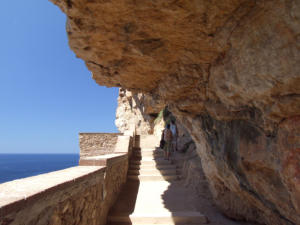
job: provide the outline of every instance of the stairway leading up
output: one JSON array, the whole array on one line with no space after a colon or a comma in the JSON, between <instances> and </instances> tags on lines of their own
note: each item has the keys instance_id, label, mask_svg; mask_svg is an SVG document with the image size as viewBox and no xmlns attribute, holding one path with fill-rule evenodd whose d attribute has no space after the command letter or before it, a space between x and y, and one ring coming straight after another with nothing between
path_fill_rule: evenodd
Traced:
<instances>
[{"instance_id":1,"label":"stairway leading up","mask_svg":"<svg viewBox=\"0 0 300 225\"><path fill-rule=\"evenodd\" d=\"M195 210L192 203L186 199L186 195L188 195L187 190L180 184L180 168L170 161L164 159L163 150L158 148L159 140L153 135L144 135L139 137L139 147L134 148L128 171L128 180L120 195L118 200L110 212L108 219L108 224L112 225L125 224L143 225L154 224L166 225L181 224L204 224L208 222L207 218L203 215Z\"/></svg>"}]
</instances>

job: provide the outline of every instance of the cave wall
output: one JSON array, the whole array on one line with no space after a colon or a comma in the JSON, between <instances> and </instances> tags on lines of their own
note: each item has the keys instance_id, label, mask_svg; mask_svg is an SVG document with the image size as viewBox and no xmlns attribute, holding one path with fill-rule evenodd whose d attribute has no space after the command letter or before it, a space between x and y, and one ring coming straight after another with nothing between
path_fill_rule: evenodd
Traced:
<instances>
[{"instance_id":1,"label":"cave wall","mask_svg":"<svg viewBox=\"0 0 300 225\"><path fill-rule=\"evenodd\" d=\"M271 225L288 224L300 224L300 105L300 0L215 0L167 0L163 1L107 0L50 0L60 7L67 16L67 31L71 49L85 61L96 82L101 85L121 87L137 96L146 95L148 103L141 105L160 106L168 105L170 110L189 132L196 144L197 151L202 161L202 166L215 201L225 214L235 219L245 219ZM151 113L159 113L155 110Z\"/></svg>"},{"instance_id":2,"label":"cave wall","mask_svg":"<svg viewBox=\"0 0 300 225\"><path fill-rule=\"evenodd\" d=\"M299 218L299 145L300 117L295 117L288 119L281 123L276 133L270 136L253 123L243 120L235 120L225 121L217 120L208 115L203 115L190 118L181 118L196 143L196 149L201 158L203 169L209 183L210 189L217 204L226 215L232 218L259 222L263 224L298 224Z\"/></svg>"}]
</instances>

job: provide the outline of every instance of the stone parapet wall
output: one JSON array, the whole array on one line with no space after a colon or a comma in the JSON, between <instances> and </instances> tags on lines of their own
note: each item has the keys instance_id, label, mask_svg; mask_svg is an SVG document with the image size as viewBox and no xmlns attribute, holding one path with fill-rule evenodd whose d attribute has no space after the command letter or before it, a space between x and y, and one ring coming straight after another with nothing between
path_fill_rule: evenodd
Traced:
<instances>
[{"instance_id":1,"label":"stone parapet wall","mask_svg":"<svg viewBox=\"0 0 300 225\"><path fill-rule=\"evenodd\" d=\"M74 167L68 169L9 182L0 185L0 193L1 197L0 210L0 225L6 225L33 224L37 225L48 224L54 225L63 224L96 224L91 221L97 221L96 214L101 212L101 207L94 202L103 201L105 167Z\"/></svg>"},{"instance_id":2,"label":"stone parapet wall","mask_svg":"<svg viewBox=\"0 0 300 225\"><path fill-rule=\"evenodd\" d=\"M128 159L128 154L120 153L116 153L114 154L110 154L95 156L88 157L84 157L80 158L79 163L80 166L107 166L108 162L112 161L116 162L126 160L124 159Z\"/></svg>"},{"instance_id":3,"label":"stone parapet wall","mask_svg":"<svg viewBox=\"0 0 300 225\"><path fill-rule=\"evenodd\" d=\"M80 133L79 136L80 153L80 157L92 156L101 155L112 153L114 152L118 139L118 137L122 135L122 133Z\"/></svg>"},{"instance_id":4,"label":"stone parapet wall","mask_svg":"<svg viewBox=\"0 0 300 225\"><path fill-rule=\"evenodd\" d=\"M135 136L132 132L130 135L122 135L118 136L117 143L115 144L114 153L124 153L124 152L129 154L129 156L131 155L131 151L134 143ZM128 131L127 133L129 133Z\"/></svg>"},{"instance_id":5,"label":"stone parapet wall","mask_svg":"<svg viewBox=\"0 0 300 225\"><path fill-rule=\"evenodd\" d=\"M114 145L108 150L110 151L106 151L106 154L101 154L104 152L101 152L92 150L91 154L86 147L85 143L81 145L79 165L84 166L106 166L107 164L107 160L110 159L114 158L114 162L115 161L119 159L122 160L125 156L128 158L130 157L132 148L133 146L133 137L128 135L118 135L114 136L114 134L112 134L113 138L110 144L114 141ZM99 143L101 140L106 142L107 138L103 138L103 136L107 137L107 133L102 135L100 133L99 137L99 140L97 140L96 136L91 135L91 137L88 142L90 146L97 145L101 145L103 146L107 144L103 144ZM85 141L88 140L88 137L84 137ZM95 144L92 143L95 142ZM123 154L126 153L126 155Z\"/></svg>"},{"instance_id":6,"label":"stone parapet wall","mask_svg":"<svg viewBox=\"0 0 300 225\"><path fill-rule=\"evenodd\" d=\"M118 160L114 161L108 160L106 165L107 169L105 187L106 192L105 193L106 197L105 206L105 210L106 210L102 216L101 215L102 220L100 224L104 224L106 223L106 219L108 212L109 209L113 206L117 199L122 187L126 182L127 178L127 173L129 165L129 161L128 158L122 159L122 161L119 157Z\"/></svg>"},{"instance_id":7,"label":"stone parapet wall","mask_svg":"<svg viewBox=\"0 0 300 225\"><path fill-rule=\"evenodd\" d=\"M113 157L107 160L107 166L80 166L32 177L27 178L5 183L0 185L0 225L25 225L29 224L42 225L46 224L53 225L85 224L96 225L105 224L107 214L110 208L115 201L120 191L122 186L126 181L126 177L128 166L127 156L115 161Z\"/></svg>"},{"instance_id":8,"label":"stone parapet wall","mask_svg":"<svg viewBox=\"0 0 300 225\"><path fill-rule=\"evenodd\" d=\"M87 157L81 155L80 166L70 168L58 171L0 184L0 225L57 225L81 224L98 225L105 225L108 212L111 207L115 202L127 177L128 165L128 159L131 153L132 145L132 138L129 136L122 136L119 134L105 134L101 135L93 134L79 134L84 147L88 146L88 140L94 140L97 144L101 145L100 141L110 140L109 144L104 143L103 145L113 147L116 153L95 155L95 150L92 155L87 152L88 147L84 149ZM100 138L96 140L98 135Z\"/></svg>"}]
</instances>

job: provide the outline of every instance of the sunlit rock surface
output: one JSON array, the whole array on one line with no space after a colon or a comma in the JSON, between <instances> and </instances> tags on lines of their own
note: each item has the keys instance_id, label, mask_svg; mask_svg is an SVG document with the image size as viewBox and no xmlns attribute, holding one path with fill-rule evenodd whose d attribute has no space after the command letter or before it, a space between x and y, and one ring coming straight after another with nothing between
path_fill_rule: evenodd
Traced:
<instances>
[{"instance_id":1,"label":"sunlit rock surface","mask_svg":"<svg viewBox=\"0 0 300 225\"><path fill-rule=\"evenodd\" d=\"M137 93L135 94L130 91L120 88L119 90L118 105L116 113L116 118L115 123L118 128L120 132L123 132L135 129L136 134L142 135L145 134L152 134L157 133L159 128L154 129L156 122L155 120L159 112L165 107L161 104L158 104L152 100L151 96L141 93Z\"/></svg>"},{"instance_id":2,"label":"sunlit rock surface","mask_svg":"<svg viewBox=\"0 0 300 225\"><path fill-rule=\"evenodd\" d=\"M219 207L229 216L239 219L245 219L267 224L300 224L300 174L299 160L300 156L300 50L300 0L229 0L217 1L201 0L197 1L179 0L152 1L114 0L51 0L56 4L68 15L67 28L70 46L77 56L83 59L93 74L93 78L101 85L122 87L135 93L143 93L147 95L150 103L144 104L154 108L146 115L157 113L156 105L168 105L173 114L181 121L193 138L214 198ZM119 120L119 128L123 126Z\"/></svg>"}]
</instances>

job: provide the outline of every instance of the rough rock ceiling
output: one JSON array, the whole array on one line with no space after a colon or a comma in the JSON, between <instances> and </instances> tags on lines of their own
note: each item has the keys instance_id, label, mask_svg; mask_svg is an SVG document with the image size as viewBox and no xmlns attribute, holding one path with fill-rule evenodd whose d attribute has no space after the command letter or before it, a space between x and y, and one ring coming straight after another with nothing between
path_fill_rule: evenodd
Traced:
<instances>
[{"instance_id":1,"label":"rough rock ceiling","mask_svg":"<svg viewBox=\"0 0 300 225\"><path fill-rule=\"evenodd\" d=\"M268 120L278 122L287 117L298 114L300 110L300 67L299 38L300 16L299 1L286 1L280 0L264 1L242 0L167 0L161 1L137 0L51 0L65 12L68 18L67 25L70 46L77 56L85 61L97 83L107 86L121 86L127 89L146 92L166 103L175 105L181 111L196 114L207 112L219 119L228 119L236 116L235 112L256 108L264 115L264 121L268 130Z\"/></svg>"}]
</instances>

